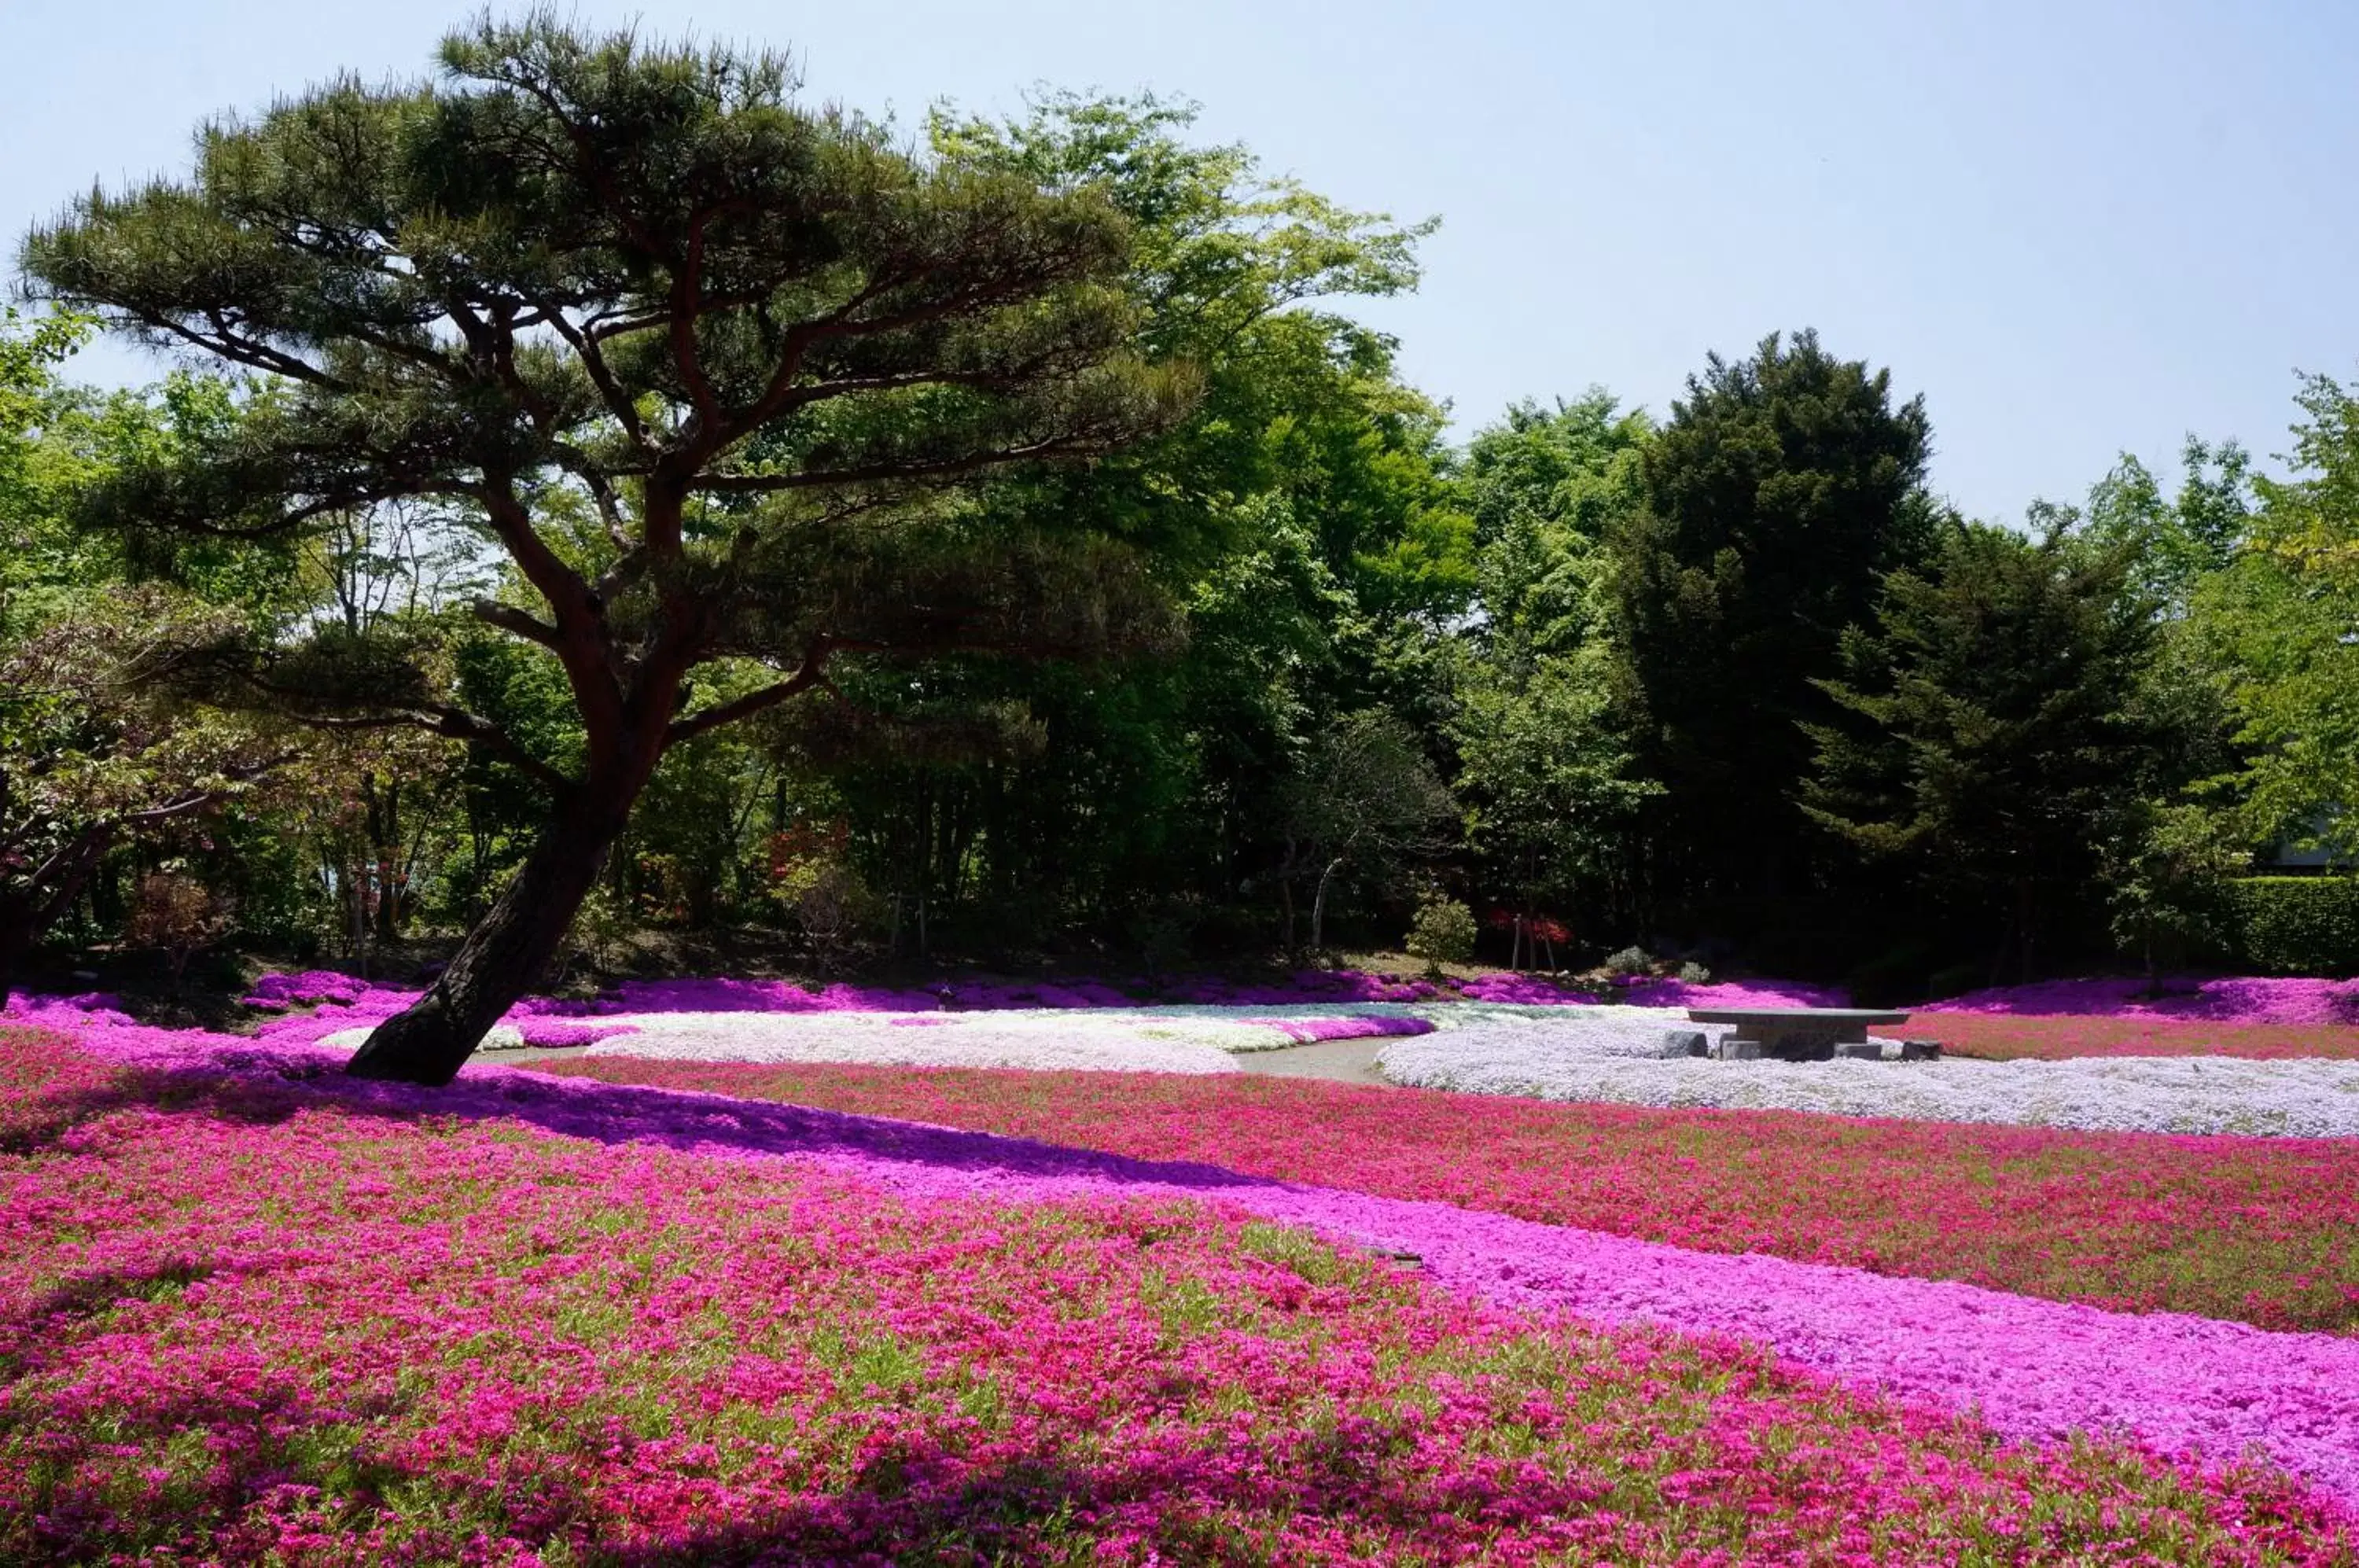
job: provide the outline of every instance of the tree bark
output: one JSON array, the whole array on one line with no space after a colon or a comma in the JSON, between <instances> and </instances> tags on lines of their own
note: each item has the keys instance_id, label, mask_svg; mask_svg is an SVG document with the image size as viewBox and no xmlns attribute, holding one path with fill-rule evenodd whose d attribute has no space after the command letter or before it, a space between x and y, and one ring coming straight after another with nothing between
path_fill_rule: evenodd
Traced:
<instances>
[{"instance_id":1,"label":"tree bark","mask_svg":"<svg viewBox=\"0 0 2359 1568\"><path fill-rule=\"evenodd\" d=\"M608 850L622 833L639 788L617 779L594 791L587 786L558 812L485 915L470 931L452 960L415 1004L377 1027L346 1067L353 1076L437 1086L448 1085L494 1023L537 981L562 943L573 916L602 870Z\"/></svg>"},{"instance_id":2,"label":"tree bark","mask_svg":"<svg viewBox=\"0 0 2359 1568\"><path fill-rule=\"evenodd\" d=\"M1322 871L1316 887L1310 919L1310 947L1315 952L1323 952L1323 920L1329 889L1333 877L1345 862L1339 857L1328 864Z\"/></svg>"}]
</instances>

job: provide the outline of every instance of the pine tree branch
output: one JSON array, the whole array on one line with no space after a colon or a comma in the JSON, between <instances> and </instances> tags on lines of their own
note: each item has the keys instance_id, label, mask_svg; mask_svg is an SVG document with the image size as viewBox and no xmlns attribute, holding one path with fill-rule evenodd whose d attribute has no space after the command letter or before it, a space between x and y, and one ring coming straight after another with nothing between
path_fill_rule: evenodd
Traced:
<instances>
[{"instance_id":1,"label":"pine tree branch","mask_svg":"<svg viewBox=\"0 0 2359 1568\"><path fill-rule=\"evenodd\" d=\"M1093 455L1109 449L1104 441L1086 436L1057 436L1028 443L934 460L875 463L850 468L770 474L709 474L691 481L690 490L724 494L756 494L861 484L960 476L1006 464L1058 457Z\"/></svg>"}]
</instances>

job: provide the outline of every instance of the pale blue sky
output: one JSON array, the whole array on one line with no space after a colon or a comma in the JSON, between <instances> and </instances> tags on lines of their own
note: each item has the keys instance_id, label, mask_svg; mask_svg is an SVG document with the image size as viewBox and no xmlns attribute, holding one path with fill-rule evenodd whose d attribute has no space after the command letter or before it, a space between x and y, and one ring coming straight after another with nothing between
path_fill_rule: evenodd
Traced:
<instances>
[{"instance_id":1,"label":"pale blue sky","mask_svg":"<svg viewBox=\"0 0 2359 1568\"><path fill-rule=\"evenodd\" d=\"M816 95L910 115L936 97L1012 110L1030 83L1181 93L1201 101L1207 136L1247 140L1270 164L1348 203L1443 219L1420 295L1362 312L1402 339L1405 372L1472 429L1516 397L1575 394L1593 382L1660 412L1710 349L1740 354L1771 328L1816 325L1832 349L1891 366L1898 388L1926 393L1937 432L1935 485L1973 514L2014 519L2032 497L2076 498L2124 448L2168 463L2183 432L2238 437L2264 454L2282 450L2296 369L2359 373L2359 8L2345 0L1750 3L1408 5L1049 0L796 6L754 0L584 0L580 16L791 46ZM422 71L434 38L467 7L402 0L0 0L0 40L15 66L0 103L0 214L10 238L78 189L183 166L190 127L212 110L254 106L343 67L372 76ZM107 378L147 374L117 352L85 365Z\"/></svg>"}]
</instances>

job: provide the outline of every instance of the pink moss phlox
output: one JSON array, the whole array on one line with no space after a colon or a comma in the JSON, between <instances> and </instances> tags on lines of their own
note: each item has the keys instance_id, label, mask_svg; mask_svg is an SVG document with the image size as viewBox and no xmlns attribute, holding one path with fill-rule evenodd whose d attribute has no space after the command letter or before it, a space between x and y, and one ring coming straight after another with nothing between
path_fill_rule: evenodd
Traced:
<instances>
[{"instance_id":1,"label":"pink moss phlox","mask_svg":"<svg viewBox=\"0 0 2359 1568\"><path fill-rule=\"evenodd\" d=\"M2359 1341L2321 1334L2285 1334L2178 1314L2126 1315L1983 1290L1756 1256L1725 1257L1422 1202L1268 1181L1211 1165L1152 1161L988 1135L718 1095L549 1076L479 1062L440 1092L346 1079L321 1050L141 1029L104 1020L76 1031L90 1050L199 1083L223 1075L302 1089L350 1110L399 1117L503 1117L604 1144L644 1143L705 1153L814 1161L913 1198L1021 1203L1214 1196L1223 1205L1355 1243L1419 1255L1429 1277L1488 1302L1571 1314L1604 1324L1648 1323L1755 1340L1798 1365L1856 1386L1980 1414L1997 1432L2024 1440L2125 1431L2163 1452L2196 1452L2225 1465L2254 1447L2351 1504L2359 1504Z\"/></svg>"},{"instance_id":2,"label":"pink moss phlox","mask_svg":"<svg viewBox=\"0 0 2359 1568\"><path fill-rule=\"evenodd\" d=\"M349 1005L370 987L368 982L332 971L307 971L296 974L272 973L259 978L242 1000L245 1005L260 1008L276 1008L328 1002Z\"/></svg>"},{"instance_id":3,"label":"pink moss phlox","mask_svg":"<svg viewBox=\"0 0 2359 1568\"><path fill-rule=\"evenodd\" d=\"M69 1102L71 1126L27 1129L38 1154L1 1153L0 1247L0 1557L14 1561L538 1564L547 1562L1615 1562L1647 1568L1978 1561L2319 1567L2350 1561L2354 1519L2277 1475L2136 1448L2065 1452L1994 1443L1989 1429L1924 1403L1864 1401L1843 1388L1732 1339L1583 1327L1469 1299L1459 1275L1477 1258L1484 1293L1551 1307L1555 1269L1591 1265L1440 1214L1429 1239L1401 1205L1121 1162L903 1124L474 1067L443 1094L352 1083L302 1046L163 1047L97 1024L95 1040L151 1059L159 1076L75 1073L55 1039L0 1035L0 1106ZM1322 1229L1415 1236L1437 1285L1242 1222L1293 1205ZM1749 1300L1788 1293L1775 1276L1715 1281ZM1644 1295L1644 1269L1608 1272Z\"/></svg>"},{"instance_id":4,"label":"pink moss phlox","mask_svg":"<svg viewBox=\"0 0 2359 1568\"><path fill-rule=\"evenodd\" d=\"M1664 1007L1842 1007L1849 1005L1849 995L1843 988L1810 983L1757 979L1698 985L1669 977L1643 982L1629 988L1621 1000L1632 1006Z\"/></svg>"},{"instance_id":5,"label":"pink moss phlox","mask_svg":"<svg viewBox=\"0 0 2359 1568\"><path fill-rule=\"evenodd\" d=\"M2234 977L2201 979L2182 976L2165 979L2160 996L2152 995L2145 980L2127 977L2088 978L1983 989L1919 1006L1919 1011L2031 1016L2071 1015L2135 1018L2261 1025L2359 1024L2359 982L2312 978Z\"/></svg>"},{"instance_id":6,"label":"pink moss phlox","mask_svg":"<svg viewBox=\"0 0 2359 1568\"><path fill-rule=\"evenodd\" d=\"M1460 995L1470 1000L1501 1004L1533 1005L1589 1005L1598 1001L1593 992L1571 988L1546 976L1511 973L1492 973L1461 984Z\"/></svg>"}]
</instances>

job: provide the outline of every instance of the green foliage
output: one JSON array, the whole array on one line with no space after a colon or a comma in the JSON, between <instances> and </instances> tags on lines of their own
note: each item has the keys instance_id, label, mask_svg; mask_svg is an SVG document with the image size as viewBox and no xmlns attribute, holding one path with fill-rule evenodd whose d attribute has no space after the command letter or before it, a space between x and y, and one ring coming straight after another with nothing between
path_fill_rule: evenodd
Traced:
<instances>
[{"instance_id":1,"label":"green foliage","mask_svg":"<svg viewBox=\"0 0 2359 1568\"><path fill-rule=\"evenodd\" d=\"M1409 955L1425 960L1429 974L1439 974L1445 964L1463 963L1473 956L1477 932L1476 921L1467 905L1436 892L1420 899L1405 946Z\"/></svg>"},{"instance_id":2,"label":"green foliage","mask_svg":"<svg viewBox=\"0 0 2359 1568\"><path fill-rule=\"evenodd\" d=\"M2261 877L2238 879L2229 884L2227 895L2235 950L2245 965L2267 975L2345 976L2359 972L2359 879L2343 877Z\"/></svg>"},{"instance_id":3,"label":"green foliage","mask_svg":"<svg viewBox=\"0 0 2359 1568\"><path fill-rule=\"evenodd\" d=\"M1639 458L1643 505L1617 516L1608 528L1616 636L1641 771L1666 787L1653 812L1655 835L1689 886L1777 887L1810 861L1810 830L1790 801L1811 757L1804 724L1827 722L1833 710L1819 681L1837 675L1843 628L1871 622L1887 573L1920 563L1933 541L1935 507L1923 488L1931 430L1921 398L1894 407L1887 373L1834 357L1809 332L1765 340L1753 356L1730 364L1714 355Z\"/></svg>"},{"instance_id":4,"label":"green foliage","mask_svg":"<svg viewBox=\"0 0 2359 1568\"><path fill-rule=\"evenodd\" d=\"M2157 480L2134 456L2124 454L2114 471L2091 490L2086 513L2089 534L2099 542L2126 548L2134 562L2132 579L2139 593L2176 615L2183 615L2198 584L2230 563L2252 520L2254 478L2248 454L2234 441L2214 446L2191 436L2181 446L2181 482L2176 496L2166 499Z\"/></svg>"},{"instance_id":5,"label":"green foliage","mask_svg":"<svg viewBox=\"0 0 2359 1568\"><path fill-rule=\"evenodd\" d=\"M1603 388L1593 387L1574 402L1559 399L1552 410L1528 400L1510 406L1502 420L1477 432L1468 444L1460 482L1479 544L1488 548L1519 524L1543 524L1593 541L1601 537L1608 521L1630 502L1636 469L1624 459L1643 450L1653 434L1653 425L1642 412L1619 413L1617 400Z\"/></svg>"},{"instance_id":6,"label":"green foliage","mask_svg":"<svg viewBox=\"0 0 2359 1568\"><path fill-rule=\"evenodd\" d=\"M1984 525L1955 524L1942 530L1934 560L1924 572L1894 572L1874 630L1855 629L1843 639L1843 679L1821 686L1855 722L1811 726L1819 765L1804 798L1810 817L1874 856L1900 858L1925 886L2005 921L2027 975L2036 935L2093 877L2098 848L2121 833L2125 812L2155 780L2165 741L2137 710L2136 696L2158 635L2151 605L2129 589L2130 550L2083 539L2057 521L2038 539Z\"/></svg>"},{"instance_id":7,"label":"green foliage","mask_svg":"<svg viewBox=\"0 0 2359 1568\"><path fill-rule=\"evenodd\" d=\"M2322 844L2343 855L2359 848L2359 824L2340 809L2359 796L2359 400L2333 379L2316 376L2301 384L2289 478L2255 480L2261 505L2251 520L2248 544L2223 569L2201 580L2192 593L2190 635L2223 697L2242 752L2228 780L2245 801L2244 815L2253 838Z\"/></svg>"},{"instance_id":8,"label":"green foliage","mask_svg":"<svg viewBox=\"0 0 2359 1568\"><path fill-rule=\"evenodd\" d=\"M68 517L82 487L103 481L114 449L105 436L138 431L168 440L168 422L156 401L132 393L101 401L64 383L57 370L82 335L80 322L58 319L27 324L11 316L0 334L0 988L42 934L66 919L110 856L148 848L250 793L300 749L267 729L192 708L181 695L215 646L243 635L252 614L184 588L123 583L120 558L77 537Z\"/></svg>"},{"instance_id":9,"label":"green foliage","mask_svg":"<svg viewBox=\"0 0 2359 1568\"><path fill-rule=\"evenodd\" d=\"M1466 841L1481 858L1484 884L1522 910L1565 905L1610 878L1628 841L1634 811L1658 787L1636 775L1624 718L1614 702L1605 558L1597 541L1611 520L1639 504L1638 465L1652 429L1640 414L1618 415L1614 398L1594 389L1582 399L1549 411L1524 403L1473 436L1459 482L1478 533L1479 624L1466 637L1446 730L1457 754L1456 790L1466 804Z\"/></svg>"},{"instance_id":10,"label":"green foliage","mask_svg":"<svg viewBox=\"0 0 2359 1568\"><path fill-rule=\"evenodd\" d=\"M1295 878L1310 878L1313 887L1309 942L1314 950L1323 947L1329 898L1345 872L1375 879L1441 853L1448 845L1457 809L1411 729L1393 713L1368 708L1344 715L1316 737L1281 795L1280 822L1287 852L1278 872L1290 887Z\"/></svg>"},{"instance_id":11,"label":"green foliage","mask_svg":"<svg viewBox=\"0 0 2359 1568\"><path fill-rule=\"evenodd\" d=\"M2106 855L2103 871L2113 915L2112 931L2122 950L2141 957L2151 979L2158 976L2162 967L2224 954L2234 947L2230 893L2234 878L2248 868L2252 855L2234 825L2220 813L2194 802L2137 801Z\"/></svg>"}]
</instances>

